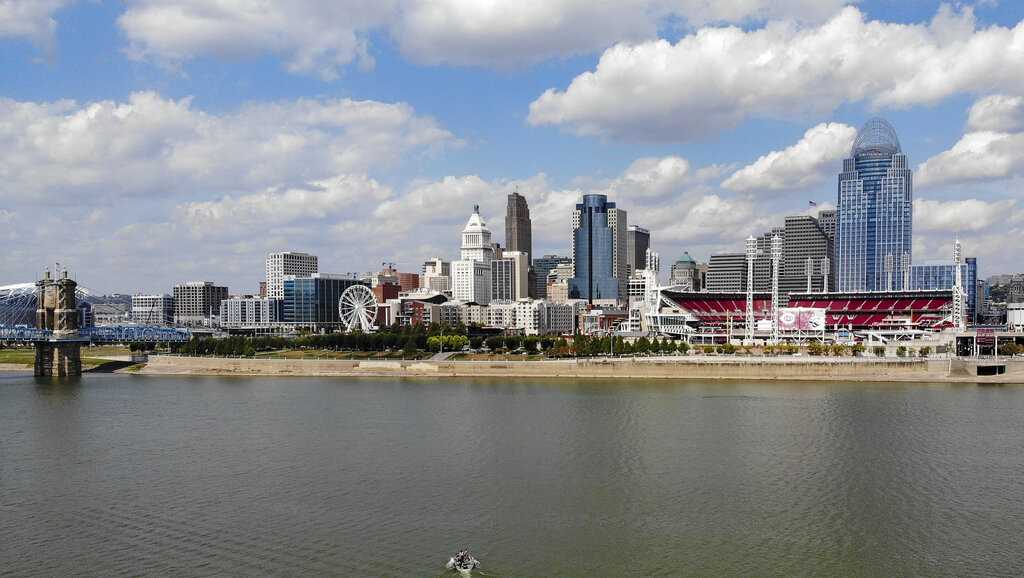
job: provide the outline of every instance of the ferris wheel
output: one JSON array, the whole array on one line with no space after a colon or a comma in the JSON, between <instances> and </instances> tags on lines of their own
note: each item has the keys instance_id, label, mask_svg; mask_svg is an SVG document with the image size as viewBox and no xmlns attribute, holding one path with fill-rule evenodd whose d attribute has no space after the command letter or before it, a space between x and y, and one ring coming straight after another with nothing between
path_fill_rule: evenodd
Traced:
<instances>
[{"instance_id":1,"label":"ferris wheel","mask_svg":"<svg viewBox=\"0 0 1024 578\"><path fill-rule=\"evenodd\" d=\"M374 324L377 312L377 301L371 289L363 285L352 285L343 292L339 300L339 316L348 331L359 330L365 332L373 331L377 329Z\"/></svg>"}]
</instances>

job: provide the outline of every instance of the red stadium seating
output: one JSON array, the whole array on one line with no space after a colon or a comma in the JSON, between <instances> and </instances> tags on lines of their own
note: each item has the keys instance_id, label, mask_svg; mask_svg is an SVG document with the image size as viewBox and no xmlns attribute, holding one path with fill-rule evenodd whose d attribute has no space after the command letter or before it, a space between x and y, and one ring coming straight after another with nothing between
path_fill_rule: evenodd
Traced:
<instances>
[{"instance_id":1,"label":"red stadium seating","mask_svg":"<svg viewBox=\"0 0 1024 578\"><path fill-rule=\"evenodd\" d=\"M789 307L804 307L823 308L827 309L826 322L830 325L838 325L860 330L890 326L897 324L905 325L907 321L923 329L940 328L946 326L952 301L951 291L916 291L907 293L880 293L836 294L834 298L823 299L820 294L816 296L801 294L792 295L789 303Z\"/></svg>"}]
</instances>

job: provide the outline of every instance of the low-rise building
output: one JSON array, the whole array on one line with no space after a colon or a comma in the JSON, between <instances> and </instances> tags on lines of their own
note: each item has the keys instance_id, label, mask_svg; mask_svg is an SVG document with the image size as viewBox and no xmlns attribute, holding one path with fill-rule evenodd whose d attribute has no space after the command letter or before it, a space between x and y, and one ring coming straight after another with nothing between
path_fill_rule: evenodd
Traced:
<instances>
[{"instance_id":1,"label":"low-rise building","mask_svg":"<svg viewBox=\"0 0 1024 578\"><path fill-rule=\"evenodd\" d=\"M550 302L546 303L545 311L546 319L546 334L569 335L575 333L579 314L585 304L581 301L570 302L554 303Z\"/></svg>"},{"instance_id":2,"label":"low-rise building","mask_svg":"<svg viewBox=\"0 0 1024 578\"><path fill-rule=\"evenodd\" d=\"M254 296L242 296L227 299L221 302L220 319L222 328L232 329L251 328L264 328L279 325L283 320L283 300Z\"/></svg>"},{"instance_id":3,"label":"low-rise building","mask_svg":"<svg viewBox=\"0 0 1024 578\"><path fill-rule=\"evenodd\" d=\"M159 326L168 326L174 323L175 317L175 299L169 295L134 295L131 299L131 319L134 323Z\"/></svg>"},{"instance_id":4,"label":"low-rise building","mask_svg":"<svg viewBox=\"0 0 1024 578\"><path fill-rule=\"evenodd\" d=\"M92 306L92 312L95 325L116 325L125 323L131 321L131 306L120 303L97 303ZM171 312L171 318L173 321L173 306Z\"/></svg>"},{"instance_id":5,"label":"low-rise building","mask_svg":"<svg viewBox=\"0 0 1024 578\"><path fill-rule=\"evenodd\" d=\"M517 304L514 302L506 301L496 302L488 304L488 326L509 330L520 329L517 319Z\"/></svg>"}]
</instances>

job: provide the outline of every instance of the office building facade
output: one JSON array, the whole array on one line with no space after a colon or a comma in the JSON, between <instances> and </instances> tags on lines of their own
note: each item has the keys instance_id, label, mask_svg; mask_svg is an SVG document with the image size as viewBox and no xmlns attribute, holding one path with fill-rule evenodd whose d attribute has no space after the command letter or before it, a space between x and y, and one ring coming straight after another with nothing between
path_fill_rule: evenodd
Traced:
<instances>
[{"instance_id":1,"label":"office building facade","mask_svg":"<svg viewBox=\"0 0 1024 578\"><path fill-rule=\"evenodd\" d=\"M529 267L527 254L517 251L505 251L502 258L491 261L491 280L492 300L512 301L529 298Z\"/></svg>"},{"instance_id":2,"label":"office building facade","mask_svg":"<svg viewBox=\"0 0 1024 578\"><path fill-rule=\"evenodd\" d=\"M361 284L367 286L371 285L367 281L344 275L317 273L307 277L286 276L284 280L283 321L288 324L315 330L324 330L337 329L342 327L339 311L339 301L345 290L354 285Z\"/></svg>"},{"instance_id":3,"label":"office building facade","mask_svg":"<svg viewBox=\"0 0 1024 578\"><path fill-rule=\"evenodd\" d=\"M786 216L782 237L783 241L783 262L780 267L780 292L784 295L794 292L805 292L808 288L808 260L810 260L810 271L811 291L818 292L824 290L827 277L829 289L834 288L831 277L832 243L828 233L818 218L808 215ZM823 272L823 267L827 264L828 268Z\"/></svg>"},{"instance_id":4,"label":"office building facade","mask_svg":"<svg viewBox=\"0 0 1024 578\"><path fill-rule=\"evenodd\" d=\"M266 290L260 294L270 298L283 299L283 283L285 276L308 277L318 272L318 258L314 255L296 252L277 252L268 254L266 261Z\"/></svg>"},{"instance_id":5,"label":"office building facade","mask_svg":"<svg viewBox=\"0 0 1024 578\"><path fill-rule=\"evenodd\" d=\"M699 266L695 259L686 252L682 256L674 262L670 269L669 285L679 287L684 291L701 291L704 289L703 284L703 280Z\"/></svg>"},{"instance_id":6,"label":"office building facade","mask_svg":"<svg viewBox=\"0 0 1024 578\"><path fill-rule=\"evenodd\" d=\"M835 239L836 289L843 292L897 290L904 289L912 259L912 174L894 129L883 119L871 119L860 129L849 158L845 159L838 182L837 225Z\"/></svg>"},{"instance_id":7,"label":"office building facade","mask_svg":"<svg viewBox=\"0 0 1024 578\"><path fill-rule=\"evenodd\" d=\"M710 292L729 292L736 293L744 291L746 287L747 267L745 253L720 253L711 255L709 259L706 277L706 290Z\"/></svg>"},{"instance_id":8,"label":"office building facade","mask_svg":"<svg viewBox=\"0 0 1024 578\"><path fill-rule=\"evenodd\" d=\"M174 307L174 298L169 295L136 295L131 297L131 310L130 317L133 322L146 325L168 326L174 323L175 312Z\"/></svg>"},{"instance_id":9,"label":"office building facade","mask_svg":"<svg viewBox=\"0 0 1024 578\"><path fill-rule=\"evenodd\" d=\"M570 297L575 299L610 301L617 301L625 295L627 281L625 236L626 230L626 213L607 200L607 196L600 194L583 195L582 202L576 205L573 215L572 255L573 277L569 282Z\"/></svg>"},{"instance_id":10,"label":"office building facade","mask_svg":"<svg viewBox=\"0 0 1024 578\"><path fill-rule=\"evenodd\" d=\"M452 286L451 290L453 299L468 302L473 302L485 305L491 300L491 264L495 259L495 246L491 240L491 233L479 213L479 206L476 206L461 234L460 260L452 262L450 266Z\"/></svg>"},{"instance_id":11,"label":"office building facade","mask_svg":"<svg viewBox=\"0 0 1024 578\"><path fill-rule=\"evenodd\" d=\"M645 268L646 264L647 251L650 247L650 233L648 229L634 225L628 225L626 233L626 255L628 274L630 276L637 270L641 270Z\"/></svg>"},{"instance_id":12,"label":"office building facade","mask_svg":"<svg viewBox=\"0 0 1024 578\"><path fill-rule=\"evenodd\" d=\"M265 328L280 324L283 320L283 300L252 296L230 298L222 301L220 315L221 327L228 329L257 328Z\"/></svg>"},{"instance_id":13,"label":"office building facade","mask_svg":"<svg viewBox=\"0 0 1024 578\"><path fill-rule=\"evenodd\" d=\"M519 252L525 254L528 266L533 258L532 246L532 225L528 203L524 197L516 192L508 194L507 205L507 210L505 222L505 251Z\"/></svg>"},{"instance_id":14,"label":"office building facade","mask_svg":"<svg viewBox=\"0 0 1024 578\"><path fill-rule=\"evenodd\" d=\"M420 283L420 288L444 293L451 291L451 267L449 262L445 261L439 257L434 257L424 263L421 270Z\"/></svg>"},{"instance_id":15,"label":"office building facade","mask_svg":"<svg viewBox=\"0 0 1024 578\"><path fill-rule=\"evenodd\" d=\"M947 290L953 288L955 281L955 269L953 263L943 262L937 262L911 266L911 289L918 290ZM966 295L965 306L968 323L975 323L977 319L978 305L978 299L977 258L968 256L961 265L961 278Z\"/></svg>"},{"instance_id":16,"label":"office building facade","mask_svg":"<svg viewBox=\"0 0 1024 578\"><path fill-rule=\"evenodd\" d=\"M533 296L538 299L545 299L549 296L547 294L548 276L553 269L562 264L571 265L572 261L571 257L547 254L540 257L533 259Z\"/></svg>"},{"instance_id":17,"label":"office building facade","mask_svg":"<svg viewBox=\"0 0 1024 578\"><path fill-rule=\"evenodd\" d=\"M488 262L495 258L495 245L492 241L492 234L479 212L479 206L474 206L474 210L461 234L460 259L465 260Z\"/></svg>"},{"instance_id":18,"label":"office building facade","mask_svg":"<svg viewBox=\"0 0 1024 578\"><path fill-rule=\"evenodd\" d=\"M491 262L464 260L451 262L453 283L451 291L453 299L466 302L470 302L485 305L490 302L492 292L491 287Z\"/></svg>"},{"instance_id":19,"label":"office building facade","mask_svg":"<svg viewBox=\"0 0 1024 578\"><path fill-rule=\"evenodd\" d=\"M398 272L398 284L403 292L410 292L416 290L420 285L420 275L417 273Z\"/></svg>"},{"instance_id":20,"label":"office building facade","mask_svg":"<svg viewBox=\"0 0 1024 578\"><path fill-rule=\"evenodd\" d=\"M219 315L221 302L228 298L228 288L224 286L219 286L209 281L196 281L175 286L173 290L174 316L174 323L179 325L192 326L209 325Z\"/></svg>"}]
</instances>

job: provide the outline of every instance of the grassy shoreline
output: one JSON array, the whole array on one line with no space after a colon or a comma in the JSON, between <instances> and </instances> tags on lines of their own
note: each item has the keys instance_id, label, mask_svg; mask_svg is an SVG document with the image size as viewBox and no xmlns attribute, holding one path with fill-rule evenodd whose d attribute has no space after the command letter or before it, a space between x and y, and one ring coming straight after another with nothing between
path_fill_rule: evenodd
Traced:
<instances>
[{"instance_id":1,"label":"grassy shoreline","mask_svg":"<svg viewBox=\"0 0 1024 578\"><path fill-rule=\"evenodd\" d=\"M82 347L82 357L83 371L107 371L124 365L124 361L109 359L111 357L123 357L131 355L128 348L112 346L99 346L95 347ZM28 370L32 370L35 362L35 352L33 348L18 348L0 349L0 369L18 370L19 367Z\"/></svg>"}]
</instances>

